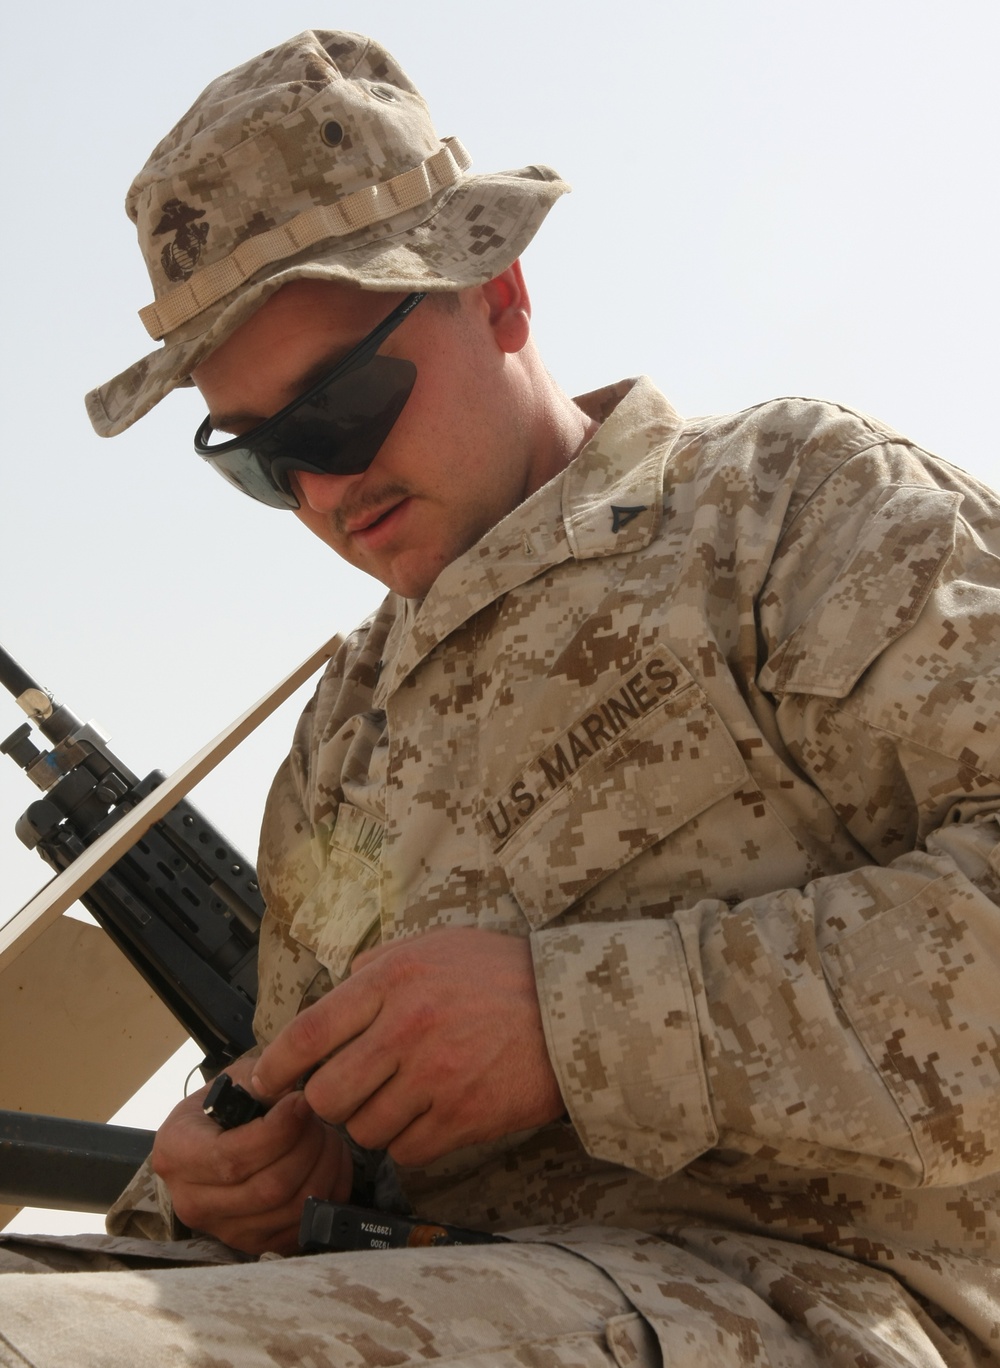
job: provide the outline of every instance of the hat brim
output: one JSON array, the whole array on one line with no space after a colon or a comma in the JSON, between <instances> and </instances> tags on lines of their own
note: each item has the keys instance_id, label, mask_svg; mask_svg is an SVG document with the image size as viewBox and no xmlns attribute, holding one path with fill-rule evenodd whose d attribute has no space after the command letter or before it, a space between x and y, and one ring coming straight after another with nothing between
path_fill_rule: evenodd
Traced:
<instances>
[{"instance_id":1,"label":"hat brim","mask_svg":"<svg viewBox=\"0 0 1000 1368\"><path fill-rule=\"evenodd\" d=\"M342 283L373 291L394 292L456 290L483 283L500 274L521 255L554 202L570 188L549 167L533 166L516 171L466 178L440 198L420 222L388 223L374 240L370 229L352 239L332 239L264 270L231 295L169 336L159 348L86 396L87 411L98 435L111 437L125 431L172 390L191 383L190 373L272 294L295 279L316 279Z\"/></svg>"}]
</instances>

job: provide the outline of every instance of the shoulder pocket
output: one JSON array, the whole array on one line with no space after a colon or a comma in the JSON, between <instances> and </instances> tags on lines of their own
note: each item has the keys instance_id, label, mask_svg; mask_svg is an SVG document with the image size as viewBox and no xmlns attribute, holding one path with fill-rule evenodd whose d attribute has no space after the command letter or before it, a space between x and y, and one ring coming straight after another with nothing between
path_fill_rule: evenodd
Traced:
<instances>
[{"instance_id":1,"label":"shoulder pocket","mask_svg":"<svg viewBox=\"0 0 1000 1368\"><path fill-rule=\"evenodd\" d=\"M905 633L916 621L944 564L953 551L960 494L923 486L899 486L889 489L863 529L857 548L839 575L796 630L776 648L758 677L759 686L771 694L808 693L826 697L846 697L863 672L891 642Z\"/></svg>"}]
</instances>

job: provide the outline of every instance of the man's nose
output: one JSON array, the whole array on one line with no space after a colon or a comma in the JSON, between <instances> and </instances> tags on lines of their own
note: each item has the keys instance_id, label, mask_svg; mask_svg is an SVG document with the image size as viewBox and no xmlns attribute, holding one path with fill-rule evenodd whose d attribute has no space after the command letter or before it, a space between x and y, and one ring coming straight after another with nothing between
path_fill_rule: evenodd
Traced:
<instances>
[{"instance_id":1,"label":"man's nose","mask_svg":"<svg viewBox=\"0 0 1000 1368\"><path fill-rule=\"evenodd\" d=\"M333 512L339 507L349 486L356 480L358 476L344 475L334 475L293 469L289 474L289 481L300 503L318 513L324 514Z\"/></svg>"}]
</instances>

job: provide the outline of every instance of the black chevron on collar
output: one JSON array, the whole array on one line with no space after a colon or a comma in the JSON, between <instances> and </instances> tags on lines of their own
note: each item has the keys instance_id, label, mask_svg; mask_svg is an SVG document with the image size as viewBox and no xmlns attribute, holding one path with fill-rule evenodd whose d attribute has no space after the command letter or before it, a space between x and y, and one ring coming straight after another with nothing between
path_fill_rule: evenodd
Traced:
<instances>
[{"instance_id":1,"label":"black chevron on collar","mask_svg":"<svg viewBox=\"0 0 1000 1368\"><path fill-rule=\"evenodd\" d=\"M630 523L634 519L647 509L647 505L633 506L621 506L611 505L612 519L612 532L617 533Z\"/></svg>"}]
</instances>

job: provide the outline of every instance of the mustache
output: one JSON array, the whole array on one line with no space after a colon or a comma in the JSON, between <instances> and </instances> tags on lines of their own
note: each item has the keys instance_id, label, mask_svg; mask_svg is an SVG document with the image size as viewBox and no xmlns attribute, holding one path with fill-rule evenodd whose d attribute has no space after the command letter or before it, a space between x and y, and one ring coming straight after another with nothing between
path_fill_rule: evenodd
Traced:
<instances>
[{"instance_id":1,"label":"mustache","mask_svg":"<svg viewBox=\"0 0 1000 1368\"><path fill-rule=\"evenodd\" d=\"M358 496L347 501L336 509L332 516L336 531L342 535L347 535L347 526L367 514L387 511L389 506L396 503L409 496L410 492L407 486L397 481L392 481L373 488L362 491Z\"/></svg>"}]
</instances>

